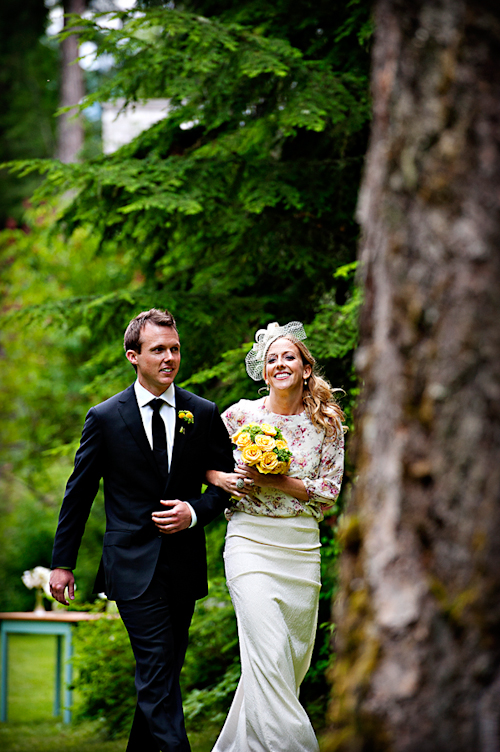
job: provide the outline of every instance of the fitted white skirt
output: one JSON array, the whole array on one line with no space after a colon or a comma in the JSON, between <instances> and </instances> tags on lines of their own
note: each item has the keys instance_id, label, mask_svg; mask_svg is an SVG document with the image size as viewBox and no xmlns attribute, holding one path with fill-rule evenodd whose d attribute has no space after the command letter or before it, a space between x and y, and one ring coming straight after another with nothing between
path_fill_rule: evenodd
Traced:
<instances>
[{"instance_id":1,"label":"fitted white skirt","mask_svg":"<svg viewBox=\"0 0 500 752\"><path fill-rule=\"evenodd\" d=\"M244 512L235 512L228 524L224 556L227 581L237 618L242 668L242 675L226 721L213 752L317 752L318 744L308 716L299 701L299 688L310 664L316 630L320 584L320 547L318 522L307 516L277 518L250 515Z\"/></svg>"}]
</instances>

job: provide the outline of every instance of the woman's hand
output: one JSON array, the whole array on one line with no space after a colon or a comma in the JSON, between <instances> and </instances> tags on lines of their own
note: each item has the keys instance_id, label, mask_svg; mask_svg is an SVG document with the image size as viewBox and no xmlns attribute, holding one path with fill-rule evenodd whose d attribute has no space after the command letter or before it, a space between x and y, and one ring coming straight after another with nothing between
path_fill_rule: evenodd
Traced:
<instances>
[{"instance_id":1,"label":"woman's hand","mask_svg":"<svg viewBox=\"0 0 500 752\"><path fill-rule=\"evenodd\" d=\"M248 466L240 462L236 467L234 473L225 473L221 471L210 470L206 472L206 481L221 488L232 496L238 498L255 495L258 488L274 488L288 494L301 501L308 501L308 493L302 480L285 475L261 474L253 467ZM241 488L237 485L239 480L244 484Z\"/></svg>"},{"instance_id":2,"label":"woman's hand","mask_svg":"<svg viewBox=\"0 0 500 752\"><path fill-rule=\"evenodd\" d=\"M238 498L244 498L247 494L251 493L253 484L246 480L237 470L233 473L227 473L220 471L210 470L206 472L206 480L213 485L221 488L232 496ZM244 485L240 488L241 485L241 480ZM238 485L239 480L240 484Z\"/></svg>"},{"instance_id":3,"label":"woman's hand","mask_svg":"<svg viewBox=\"0 0 500 752\"><path fill-rule=\"evenodd\" d=\"M259 472L254 468L243 463L239 463L235 469L235 474L243 480L248 488L252 489L256 487L278 487L276 480L279 476L268 474L263 474Z\"/></svg>"},{"instance_id":4,"label":"woman's hand","mask_svg":"<svg viewBox=\"0 0 500 752\"><path fill-rule=\"evenodd\" d=\"M301 501L308 501L309 497L303 481L298 478L291 477L287 475L275 474L263 474L259 472L253 467L248 466L240 462L235 469L235 473L241 477L247 485L246 486L248 494L257 487L264 488L274 488L284 493L288 494Z\"/></svg>"}]
</instances>

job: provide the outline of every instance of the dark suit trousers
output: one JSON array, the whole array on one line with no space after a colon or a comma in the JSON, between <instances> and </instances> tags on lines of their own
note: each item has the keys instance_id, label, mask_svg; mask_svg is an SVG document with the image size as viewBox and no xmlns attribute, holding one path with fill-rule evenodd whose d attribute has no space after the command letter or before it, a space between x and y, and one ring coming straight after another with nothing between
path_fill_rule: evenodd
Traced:
<instances>
[{"instance_id":1,"label":"dark suit trousers","mask_svg":"<svg viewBox=\"0 0 500 752\"><path fill-rule=\"evenodd\" d=\"M128 752L191 752L185 730L179 679L188 641L188 631L194 608L194 599L185 597L172 587L169 569L164 557L163 546L152 581L143 595L131 601L117 601L117 605L128 633L136 661L136 675L137 705L127 748Z\"/></svg>"}]
</instances>

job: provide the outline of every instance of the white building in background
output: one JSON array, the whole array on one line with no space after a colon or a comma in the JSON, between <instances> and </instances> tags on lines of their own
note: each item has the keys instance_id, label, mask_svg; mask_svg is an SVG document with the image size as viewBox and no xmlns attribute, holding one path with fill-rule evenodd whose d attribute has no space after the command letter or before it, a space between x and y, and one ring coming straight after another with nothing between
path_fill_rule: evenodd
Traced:
<instances>
[{"instance_id":1,"label":"white building in background","mask_svg":"<svg viewBox=\"0 0 500 752\"><path fill-rule=\"evenodd\" d=\"M140 104L130 104L122 111L125 100L119 99L114 103L102 103L102 135L103 153L109 154L128 143L140 133L168 115L170 108L169 99L152 99Z\"/></svg>"}]
</instances>

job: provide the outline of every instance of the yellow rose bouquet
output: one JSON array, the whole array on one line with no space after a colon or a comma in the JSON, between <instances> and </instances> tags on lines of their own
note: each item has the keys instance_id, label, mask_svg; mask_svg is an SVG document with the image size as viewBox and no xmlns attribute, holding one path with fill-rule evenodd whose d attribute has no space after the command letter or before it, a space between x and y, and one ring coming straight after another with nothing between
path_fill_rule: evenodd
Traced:
<instances>
[{"instance_id":1,"label":"yellow rose bouquet","mask_svg":"<svg viewBox=\"0 0 500 752\"><path fill-rule=\"evenodd\" d=\"M285 474L289 469L292 456L287 443L280 430L267 423L259 424L250 423L245 425L231 437L232 442L241 452L241 460L247 465L255 467L258 472L265 474Z\"/></svg>"}]
</instances>

